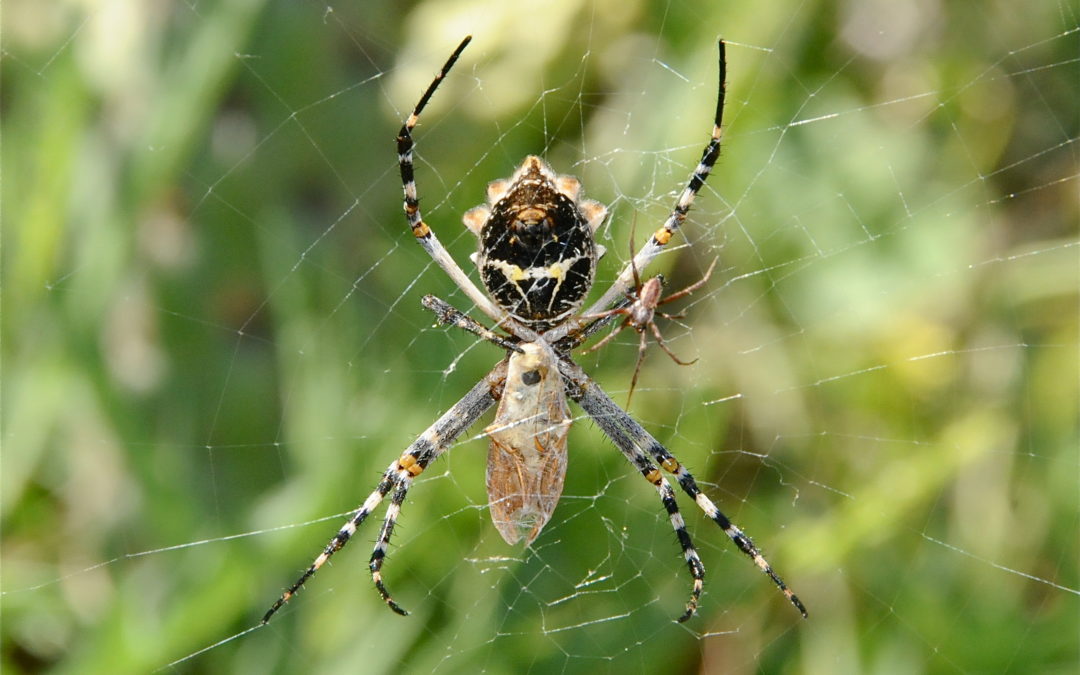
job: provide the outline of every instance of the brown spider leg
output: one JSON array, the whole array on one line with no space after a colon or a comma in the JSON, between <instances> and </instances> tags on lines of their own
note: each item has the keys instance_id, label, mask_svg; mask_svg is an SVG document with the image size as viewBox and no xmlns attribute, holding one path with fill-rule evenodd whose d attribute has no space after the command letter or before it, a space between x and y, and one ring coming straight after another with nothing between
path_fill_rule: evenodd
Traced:
<instances>
[{"instance_id":1,"label":"brown spider leg","mask_svg":"<svg viewBox=\"0 0 1080 675\"><path fill-rule=\"evenodd\" d=\"M687 311L680 312L676 314L669 314L664 312L656 311L655 314L665 319L670 320L678 320L685 319L687 315Z\"/></svg>"},{"instance_id":2,"label":"brown spider leg","mask_svg":"<svg viewBox=\"0 0 1080 675\"><path fill-rule=\"evenodd\" d=\"M594 345L582 351L582 354L590 353L599 349L611 341L626 328L631 324L629 315L618 327ZM601 318L625 311L621 309L619 310L611 310L608 312L602 313L590 318Z\"/></svg>"},{"instance_id":3,"label":"brown spider leg","mask_svg":"<svg viewBox=\"0 0 1080 675\"><path fill-rule=\"evenodd\" d=\"M654 322L650 322L649 327L656 340L659 345L672 360L678 364L684 366L688 366L695 363L700 359L696 358L690 361L683 361L674 354L667 345L658 328ZM644 337L644 331L642 333Z\"/></svg>"},{"instance_id":4,"label":"brown spider leg","mask_svg":"<svg viewBox=\"0 0 1080 675\"><path fill-rule=\"evenodd\" d=\"M705 285L711 276L717 262L718 258L714 259L703 278L691 285L658 301L657 306L682 298ZM684 361L678 358L668 346L655 322L650 320L648 326L660 347L676 363L683 366L688 366L698 362L698 358L688 361ZM683 319L687 315L683 312L672 314L656 311L660 316L669 320ZM635 371L634 381L636 383L637 371L640 367L640 361L643 357L643 352L639 357L638 367ZM642 328L642 350L644 347L644 328ZM633 382L631 388L631 395L633 391ZM629 406L629 397L626 405Z\"/></svg>"},{"instance_id":5,"label":"brown spider leg","mask_svg":"<svg viewBox=\"0 0 1080 675\"><path fill-rule=\"evenodd\" d=\"M583 315L581 318L594 321L618 314L627 314L626 310L629 304L623 305L596 314L588 315ZM628 295L626 300L631 301L636 300L636 297L632 295Z\"/></svg>"},{"instance_id":6,"label":"brown spider leg","mask_svg":"<svg viewBox=\"0 0 1080 675\"><path fill-rule=\"evenodd\" d=\"M629 408L634 390L635 390L638 377L645 356L647 345L647 336L642 328L635 328L639 334L639 345L638 354L635 367L627 397L626 407Z\"/></svg>"},{"instance_id":7,"label":"brown spider leg","mask_svg":"<svg viewBox=\"0 0 1080 675\"><path fill-rule=\"evenodd\" d=\"M704 276L698 281L658 301L657 305L663 305L686 296L703 287L709 280L718 261L718 258L714 258L713 262L711 263Z\"/></svg>"},{"instance_id":8,"label":"brown spider leg","mask_svg":"<svg viewBox=\"0 0 1080 675\"><path fill-rule=\"evenodd\" d=\"M568 354L585 342L593 335L601 330L612 321L615 316L622 314L626 314L625 310L632 304L632 299L625 297L615 307L602 313L597 317L582 317L588 322L582 329L563 338L554 344L558 353L563 354Z\"/></svg>"},{"instance_id":9,"label":"brown spider leg","mask_svg":"<svg viewBox=\"0 0 1080 675\"><path fill-rule=\"evenodd\" d=\"M266 624L335 553L344 547L364 521L392 490L407 490L411 481L450 446L454 440L496 403L492 391L495 384L505 378L505 361L498 365L462 398L425 431L388 467L376 489L371 493L356 512L339 530L322 552L297 580L278 599L263 616L261 623ZM391 531L400 509L400 501L396 491L387 514ZM396 612L401 610L388 599L382 587L380 592ZM383 529L388 539L389 535L385 519ZM373 554L372 565L377 555ZM379 577L375 585L379 588ZM385 546L381 549L385 556Z\"/></svg>"},{"instance_id":10,"label":"brown spider leg","mask_svg":"<svg viewBox=\"0 0 1080 675\"><path fill-rule=\"evenodd\" d=\"M700 489L691 473L661 444L635 420L618 406L578 365L563 358L560 362L560 370L566 378L568 395L579 404L601 429L640 470L641 461L633 459L642 449L665 470L674 476L686 494L690 496L704 513L717 524L741 551L749 557L772 581L804 618L808 615L804 605L773 569L748 536L725 516ZM698 578L684 543L684 551L698 587ZM689 618L696 606L694 601L693 610L689 604L683 620ZM680 544L684 541L680 533ZM697 594L691 599L696 600Z\"/></svg>"}]
</instances>

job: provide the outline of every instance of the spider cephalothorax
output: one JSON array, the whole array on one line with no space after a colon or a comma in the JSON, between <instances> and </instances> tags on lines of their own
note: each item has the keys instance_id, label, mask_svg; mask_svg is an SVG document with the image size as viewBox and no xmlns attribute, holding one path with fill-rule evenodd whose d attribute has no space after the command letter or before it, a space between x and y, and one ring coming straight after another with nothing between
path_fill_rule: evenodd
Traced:
<instances>
[{"instance_id":1,"label":"spider cephalothorax","mask_svg":"<svg viewBox=\"0 0 1080 675\"><path fill-rule=\"evenodd\" d=\"M465 214L464 222L479 239L479 250L473 257L487 291L500 307L516 318L541 330L558 323L581 307L593 281L600 248L594 243L594 233L607 213L606 208L594 200L580 200L580 182L571 176L557 175L540 157L528 156L511 178L490 182L487 191L488 204L476 207Z\"/></svg>"}]
</instances>

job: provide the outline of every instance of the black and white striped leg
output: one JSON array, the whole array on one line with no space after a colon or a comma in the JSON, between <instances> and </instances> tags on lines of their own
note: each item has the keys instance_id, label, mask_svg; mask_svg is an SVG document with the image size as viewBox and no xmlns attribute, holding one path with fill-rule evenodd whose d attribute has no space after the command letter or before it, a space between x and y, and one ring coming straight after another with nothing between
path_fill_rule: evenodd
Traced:
<instances>
[{"instance_id":1,"label":"black and white striped leg","mask_svg":"<svg viewBox=\"0 0 1080 675\"><path fill-rule=\"evenodd\" d=\"M677 621L684 622L690 619L697 612L704 583L705 568L695 547L678 508L674 492L667 480L660 474L659 470L655 470L655 476L646 476L646 480L659 477L655 482L663 504L666 510L682 550L683 555L693 580L691 597L686 606L685 612Z\"/></svg>"},{"instance_id":2,"label":"black and white striped leg","mask_svg":"<svg viewBox=\"0 0 1080 675\"><path fill-rule=\"evenodd\" d=\"M419 208L419 202L416 188L412 155L414 143L411 133L415 127L422 112L438 87L449 72L471 40L471 36L467 36L454 51L432 81L399 131L397 138L397 147L399 158L399 166L404 192L404 208L410 227L418 239L431 232L424 223Z\"/></svg>"},{"instance_id":3,"label":"black and white striped leg","mask_svg":"<svg viewBox=\"0 0 1080 675\"><path fill-rule=\"evenodd\" d=\"M412 134L421 114L436 90L471 40L471 36L467 36L454 51L429 85L399 131L396 141L404 198L404 211L411 230L418 243L482 312L495 321L505 326L511 324L523 331L515 334L535 336L535 333L514 321L477 287L450 255L429 226L424 222L420 209L413 160L414 141Z\"/></svg>"},{"instance_id":4,"label":"black and white striped leg","mask_svg":"<svg viewBox=\"0 0 1080 675\"><path fill-rule=\"evenodd\" d=\"M393 494L375 552L372 556L370 566L375 584L380 593L394 612L405 613L391 599L381 581L381 566L393 527L408 489L413 479L441 454L470 426L496 402L494 392L500 388L505 377L506 363L502 362L424 432L385 471L376 489L371 493L351 518L342 526L315 560L296 581L278 599L263 616L262 623L266 624L336 552L343 548L364 521L393 489Z\"/></svg>"},{"instance_id":5,"label":"black and white striped leg","mask_svg":"<svg viewBox=\"0 0 1080 675\"><path fill-rule=\"evenodd\" d=\"M642 450L636 446L621 428L606 429L600 426L632 465L640 472L642 476L656 488L679 543L693 581L690 599L687 603L685 612L677 621L684 622L691 618L697 611L704 582L705 569L679 510L673 489L661 472Z\"/></svg>"},{"instance_id":6,"label":"black and white striped leg","mask_svg":"<svg viewBox=\"0 0 1080 675\"><path fill-rule=\"evenodd\" d=\"M807 617L807 610L800 600L787 586L756 547L751 539L738 527L728 519L700 489L691 473L661 445L654 439L648 438L651 442L648 451L663 467L674 475L682 488L696 502L703 512L723 530L741 551L747 555L774 583L803 616Z\"/></svg>"},{"instance_id":7,"label":"black and white striped leg","mask_svg":"<svg viewBox=\"0 0 1080 675\"><path fill-rule=\"evenodd\" d=\"M644 478L655 486L668 516L681 548L683 556L693 580L691 594L684 613L677 621L684 622L690 619L697 611L704 582L705 568L693 543L677 504L675 494L669 482L638 448L631 443L623 443L615 442L626 457L641 471Z\"/></svg>"},{"instance_id":8,"label":"black and white striped leg","mask_svg":"<svg viewBox=\"0 0 1080 675\"><path fill-rule=\"evenodd\" d=\"M387 469L375 491L369 496L353 516L342 526L323 551L305 571L275 602L263 616L261 623L266 624L280 608L286 604L303 586L329 559L332 555L345 546L359 526L382 501L397 481L397 461Z\"/></svg>"},{"instance_id":9,"label":"black and white striped leg","mask_svg":"<svg viewBox=\"0 0 1080 675\"><path fill-rule=\"evenodd\" d=\"M560 370L567 379L567 394L580 405L601 429L619 448L628 457L642 455L648 463L654 461L674 476L682 488L697 504L699 508L723 530L741 551L747 555L774 583L803 616L807 616L807 609L774 570L747 535L729 520L699 488L690 472L678 462L672 454L628 414L620 408L604 391L575 364L564 358L560 363Z\"/></svg>"},{"instance_id":10,"label":"black and white striped leg","mask_svg":"<svg viewBox=\"0 0 1080 675\"><path fill-rule=\"evenodd\" d=\"M726 54L725 43L721 40L718 44L719 53L718 88L713 130L701 158L668 218L636 255L624 268L614 283L583 315L596 315L607 309L610 305L634 287L635 276L641 273L663 249L682 225L698 193L703 186L720 154L722 134L722 118L726 92ZM573 321L553 329L546 334L556 340L574 329Z\"/></svg>"},{"instance_id":11,"label":"black and white striped leg","mask_svg":"<svg viewBox=\"0 0 1080 675\"><path fill-rule=\"evenodd\" d=\"M369 567L374 585L389 608L399 615L405 616L409 613L401 607L393 600L382 579L381 569L383 564L396 521L412 480L406 478L399 483L393 494L377 541L369 562Z\"/></svg>"}]
</instances>

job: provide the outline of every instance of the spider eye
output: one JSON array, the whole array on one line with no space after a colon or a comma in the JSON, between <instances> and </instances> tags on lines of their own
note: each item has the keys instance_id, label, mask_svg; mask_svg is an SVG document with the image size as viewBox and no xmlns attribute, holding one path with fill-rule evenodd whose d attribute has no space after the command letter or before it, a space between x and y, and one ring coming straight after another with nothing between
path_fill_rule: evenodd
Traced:
<instances>
[{"instance_id":1,"label":"spider eye","mask_svg":"<svg viewBox=\"0 0 1080 675\"><path fill-rule=\"evenodd\" d=\"M541 378L539 370L525 371L521 376L522 382L526 385L534 385L540 382Z\"/></svg>"}]
</instances>

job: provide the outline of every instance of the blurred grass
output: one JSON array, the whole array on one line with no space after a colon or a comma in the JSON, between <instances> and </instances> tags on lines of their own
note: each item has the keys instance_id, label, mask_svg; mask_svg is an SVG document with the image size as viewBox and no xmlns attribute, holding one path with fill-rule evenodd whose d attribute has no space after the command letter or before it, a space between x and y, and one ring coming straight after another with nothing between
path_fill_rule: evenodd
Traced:
<instances>
[{"instance_id":1,"label":"blurred grass","mask_svg":"<svg viewBox=\"0 0 1080 675\"><path fill-rule=\"evenodd\" d=\"M510 551L494 533L484 507L483 442L462 444L427 472L410 496L387 568L388 583L413 617L391 616L370 587L366 567L374 522L269 626L178 664L179 672L575 672L596 670L688 672L1071 672L1078 655L1077 204L1077 13L1070 4L1038 3L1019 20L1004 3L802 4L796 14L729 3L546 3L542 11L482 3L366 4L361 8L264 3L6 3L2 68L3 359L1 496L3 543L0 666L7 672L148 672L250 627L372 486L387 463L499 357L467 336L432 329L417 300L429 291L463 302L410 239L401 217L392 136L418 93L463 33L477 38L420 123L420 179L425 212L460 261L472 250L458 216L527 153L541 153L614 210L603 236L609 278L624 257L630 221L642 236L664 215L701 150L714 94L716 36L730 40L725 153L685 232L691 245L660 261L675 288L696 279L715 254L723 260L710 293L695 295L685 322L664 327L676 353L701 362L683 370L651 351L633 412L704 481L723 509L751 533L812 610L801 623L767 582L686 502L686 516L709 571L701 618L675 627L688 583L656 498L587 422L574 428L566 496L533 552ZM629 337L581 362L620 399L635 355Z\"/></svg>"}]
</instances>

